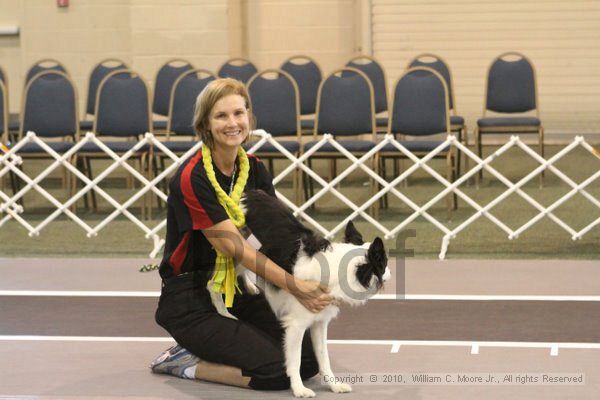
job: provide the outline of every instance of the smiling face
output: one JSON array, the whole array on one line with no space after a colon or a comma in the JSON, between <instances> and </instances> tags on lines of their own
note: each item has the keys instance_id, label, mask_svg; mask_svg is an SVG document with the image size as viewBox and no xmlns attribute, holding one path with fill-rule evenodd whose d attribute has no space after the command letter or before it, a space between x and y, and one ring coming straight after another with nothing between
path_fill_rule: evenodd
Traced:
<instances>
[{"instance_id":1,"label":"smiling face","mask_svg":"<svg viewBox=\"0 0 600 400\"><path fill-rule=\"evenodd\" d=\"M193 126L196 133L207 146L214 149L229 151L240 144L248 137L249 131L253 129L255 121L250 109L250 99L244 83L231 78L222 78L214 80L207 84L197 98L194 110Z\"/></svg>"},{"instance_id":2,"label":"smiling face","mask_svg":"<svg viewBox=\"0 0 600 400\"><path fill-rule=\"evenodd\" d=\"M249 131L249 116L245 101L242 96L236 94L232 94L221 98L214 105L209 115L208 122L208 128L212 135L214 146L224 149L236 148L242 144L248 135Z\"/></svg>"}]
</instances>

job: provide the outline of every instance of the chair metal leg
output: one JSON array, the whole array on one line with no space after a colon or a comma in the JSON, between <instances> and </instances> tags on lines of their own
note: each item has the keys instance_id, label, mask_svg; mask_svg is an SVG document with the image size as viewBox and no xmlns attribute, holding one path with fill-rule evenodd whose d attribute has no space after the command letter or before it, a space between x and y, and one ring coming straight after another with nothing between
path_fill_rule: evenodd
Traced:
<instances>
[{"instance_id":1,"label":"chair metal leg","mask_svg":"<svg viewBox=\"0 0 600 400\"><path fill-rule=\"evenodd\" d=\"M379 157L378 155L378 173L383 179L387 181L387 177L385 161L385 157ZM385 193L379 200L379 207L383 209L383 208L387 208L387 199L388 193ZM378 188L379 188L380 191L383 187L379 184Z\"/></svg>"},{"instance_id":2,"label":"chair metal leg","mask_svg":"<svg viewBox=\"0 0 600 400\"><path fill-rule=\"evenodd\" d=\"M371 196L374 197L377 192L380 185L371 177L369 177L369 184L371 191ZM370 207L371 209L371 213L375 219L379 219L379 201L375 201ZM377 166L379 162L379 157L377 153L371 160L371 168L373 171L377 171Z\"/></svg>"},{"instance_id":3,"label":"chair metal leg","mask_svg":"<svg viewBox=\"0 0 600 400\"><path fill-rule=\"evenodd\" d=\"M294 193L294 201L297 207L300 205L300 187L301 183L300 180L299 171L295 168L292 174L292 189ZM295 153L295 157L299 157L299 155Z\"/></svg>"},{"instance_id":4,"label":"chair metal leg","mask_svg":"<svg viewBox=\"0 0 600 400\"><path fill-rule=\"evenodd\" d=\"M308 188L308 192L309 196L305 199L307 200L315 195L314 194L314 183L312 179L308 176L307 175ZM312 165L312 161L309 157L308 161L308 165L309 169L313 170ZM309 207L314 210L316 207L316 203L314 203Z\"/></svg>"},{"instance_id":5,"label":"chair metal leg","mask_svg":"<svg viewBox=\"0 0 600 400\"><path fill-rule=\"evenodd\" d=\"M545 159L544 142L544 131L543 127L540 126L538 133L539 139L539 152L541 156L541 157ZM542 170L541 174L540 175L540 180L539 184L540 188L542 188L544 183L545 170Z\"/></svg>"},{"instance_id":6,"label":"chair metal leg","mask_svg":"<svg viewBox=\"0 0 600 400\"><path fill-rule=\"evenodd\" d=\"M158 160L160 163L160 172L157 165L157 161L156 157L153 157L153 168L155 172L155 177L159 175L160 173L161 172L165 170L165 157L163 156L159 156ZM163 188L164 193L168 194L168 183L166 179L163 179L161 183ZM162 203L160 197L157 196L157 202L159 211L160 210L162 210Z\"/></svg>"},{"instance_id":7,"label":"chair metal leg","mask_svg":"<svg viewBox=\"0 0 600 400\"><path fill-rule=\"evenodd\" d=\"M11 184L11 188L13 192L13 195L17 193L20 189L20 184L18 179L15 173L11 170L9 173L9 176ZM23 206L23 197L21 197L16 203L22 206Z\"/></svg>"},{"instance_id":8,"label":"chair metal leg","mask_svg":"<svg viewBox=\"0 0 600 400\"><path fill-rule=\"evenodd\" d=\"M464 145L465 147L469 148L469 133L467 128L466 125L463 125L463 129L464 137L463 135ZM464 154L464 169L467 173L470 169L470 158L465 152ZM470 180L470 178L467 182L467 186L469 184ZM459 175L458 174L457 179L461 176Z\"/></svg>"},{"instance_id":9,"label":"chair metal leg","mask_svg":"<svg viewBox=\"0 0 600 400\"><path fill-rule=\"evenodd\" d=\"M457 179L458 178L456 170L453 168L456 164L456 160L454 159L456 156L451 150L450 158L451 156L450 164L451 168L449 172L450 173L449 180L450 183L454 183ZM455 191L453 191L452 194L452 210L456 210L458 207L457 208L458 201L458 197Z\"/></svg>"},{"instance_id":10,"label":"chair metal leg","mask_svg":"<svg viewBox=\"0 0 600 400\"><path fill-rule=\"evenodd\" d=\"M268 159L269 174L270 172L271 176L274 176L274 159L270 157Z\"/></svg>"},{"instance_id":11,"label":"chair metal leg","mask_svg":"<svg viewBox=\"0 0 600 400\"><path fill-rule=\"evenodd\" d=\"M452 151L448 151L448 153L446 156L446 180L447 178L449 183L454 181L453 177L454 159L452 155ZM448 221L452 220L452 210L456 208L456 199L455 196L457 195L453 192L447 194L446 199L447 211Z\"/></svg>"},{"instance_id":12,"label":"chair metal leg","mask_svg":"<svg viewBox=\"0 0 600 400\"><path fill-rule=\"evenodd\" d=\"M75 166L83 175L87 176L87 174L85 166L84 158L76 155L75 162ZM84 207L87 211L89 208L88 195L87 191L86 193L84 193L82 197L84 201ZM79 182L76 178L73 186L77 189ZM82 188L83 186L83 182L81 182Z\"/></svg>"},{"instance_id":13,"label":"chair metal leg","mask_svg":"<svg viewBox=\"0 0 600 400\"><path fill-rule=\"evenodd\" d=\"M87 175L90 180L93 180L93 175L91 165L91 161L90 157L85 157L85 162ZM92 202L92 208L95 213L98 209L97 204L96 194L94 189L90 190L90 191Z\"/></svg>"},{"instance_id":14,"label":"chair metal leg","mask_svg":"<svg viewBox=\"0 0 600 400\"><path fill-rule=\"evenodd\" d=\"M68 183L69 185L69 199L70 199L75 195L76 191L76 186L77 178L74 176L70 178ZM76 153L70 158L69 163L77 168L76 166L77 164L77 155ZM69 208L71 212L76 213L77 209L77 201L76 201L71 204L70 208Z\"/></svg>"},{"instance_id":15,"label":"chair metal leg","mask_svg":"<svg viewBox=\"0 0 600 400\"><path fill-rule=\"evenodd\" d=\"M142 220L145 220L147 215L149 215L148 204L147 199L151 194L147 192L142 196L141 215ZM145 164L145 159L146 155L142 154L138 159L139 168L139 172L148 179L149 175L145 169L146 165ZM134 187L137 180L137 178L134 182ZM153 201L150 196L150 202Z\"/></svg>"},{"instance_id":16,"label":"chair metal leg","mask_svg":"<svg viewBox=\"0 0 600 400\"><path fill-rule=\"evenodd\" d=\"M132 176L128 173L126 176L125 181L126 179L126 188L129 189L133 188L135 185L135 183ZM125 162L125 163L130 164L131 158L130 156Z\"/></svg>"},{"instance_id":17,"label":"chair metal leg","mask_svg":"<svg viewBox=\"0 0 600 400\"><path fill-rule=\"evenodd\" d=\"M302 171L301 170L302 187L303 192L304 196L304 200L305 202L308 200L309 196L309 185L308 180L309 178L306 172Z\"/></svg>"},{"instance_id":18,"label":"chair metal leg","mask_svg":"<svg viewBox=\"0 0 600 400\"><path fill-rule=\"evenodd\" d=\"M330 182L335 178L337 174L336 167L336 160L335 158L331 158L330 161L330 171L329 182Z\"/></svg>"},{"instance_id":19,"label":"chair metal leg","mask_svg":"<svg viewBox=\"0 0 600 400\"><path fill-rule=\"evenodd\" d=\"M62 173L61 174L61 187L67 190L68 192L69 183L70 185L68 171L63 165L63 168L61 168Z\"/></svg>"},{"instance_id":20,"label":"chair metal leg","mask_svg":"<svg viewBox=\"0 0 600 400\"><path fill-rule=\"evenodd\" d=\"M462 153L463 152L458 149L456 149L455 168L455 172L456 170L457 177L460 177L461 163ZM457 132L458 136L457 138L458 142L463 143L463 127L465 126L461 126L458 130Z\"/></svg>"},{"instance_id":21,"label":"chair metal leg","mask_svg":"<svg viewBox=\"0 0 600 400\"><path fill-rule=\"evenodd\" d=\"M477 150L477 154L480 159L482 159L482 150L481 137L481 133L478 127L476 127L474 132L475 144ZM482 175L483 169L480 169L476 175L476 186L478 189L480 185L480 181L482 180Z\"/></svg>"},{"instance_id":22,"label":"chair metal leg","mask_svg":"<svg viewBox=\"0 0 600 400\"><path fill-rule=\"evenodd\" d=\"M154 155L151 158L150 164L148 167L151 174L151 179L153 179L159 175L158 164L162 162L162 157ZM164 180L156 184L157 187L166 192L165 182ZM162 210L162 206L160 200L157 194L157 208ZM154 197L150 194L151 197L150 202L152 202Z\"/></svg>"}]
</instances>

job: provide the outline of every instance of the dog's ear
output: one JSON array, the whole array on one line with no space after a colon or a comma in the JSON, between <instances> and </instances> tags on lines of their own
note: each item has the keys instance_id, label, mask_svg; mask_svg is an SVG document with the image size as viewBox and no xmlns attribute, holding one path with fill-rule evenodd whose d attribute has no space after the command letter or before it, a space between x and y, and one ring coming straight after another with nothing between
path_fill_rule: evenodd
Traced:
<instances>
[{"instance_id":1,"label":"dog's ear","mask_svg":"<svg viewBox=\"0 0 600 400\"><path fill-rule=\"evenodd\" d=\"M366 255L366 263L359 265L356 273L357 279L363 287L368 288L372 277L375 276L377 288L380 288L383 284L383 276L385 272L387 264L387 257L383 242L378 236L370 245Z\"/></svg>"},{"instance_id":2,"label":"dog's ear","mask_svg":"<svg viewBox=\"0 0 600 400\"><path fill-rule=\"evenodd\" d=\"M348 222L345 229L345 233L344 242L346 243L350 243L355 245L359 245L359 246L364 244L364 241L361 234L357 231L352 221L348 221Z\"/></svg>"},{"instance_id":3,"label":"dog's ear","mask_svg":"<svg viewBox=\"0 0 600 400\"><path fill-rule=\"evenodd\" d=\"M378 237L376 237L369 247L367 254L367 258L368 262L374 266L374 268L381 269L379 270L384 271L387 265L387 256L382 239Z\"/></svg>"}]
</instances>

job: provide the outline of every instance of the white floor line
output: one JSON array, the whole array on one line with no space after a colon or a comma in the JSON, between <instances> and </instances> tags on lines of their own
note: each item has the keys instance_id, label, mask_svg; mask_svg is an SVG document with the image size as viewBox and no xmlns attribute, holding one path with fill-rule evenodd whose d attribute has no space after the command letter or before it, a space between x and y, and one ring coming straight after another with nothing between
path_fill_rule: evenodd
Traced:
<instances>
[{"instance_id":1,"label":"white floor line","mask_svg":"<svg viewBox=\"0 0 600 400\"><path fill-rule=\"evenodd\" d=\"M352 344L357 345L387 345L391 346L390 353L397 353L401 346L425 346L448 347L465 347L471 349L470 353L473 355L478 355L481 348L541 348L550 349L550 356L558 356L560 349L600 349L600 343L544 342L514 342L458 341L430 341L406 340L328 340L328 344L333 345L337 344L348 345Z\"/></svg>"},{"instance_id":2,"label":"white floor line","mask_svg":"<svg viewBox=\"0 0 600 400\"><path fill-rule=\"evenodd\" d=\"M565 295L458 295L436 294L408 294L404 295L398 294L379 294L372 298L379 300L425 300L466 301L588 301L595 302L600 300L600 296L587 296Z\"/></svg>"},{"instance_id":3,"label":"white floor line","mask_svg":"<svg viewBox=\"0 0 600 400\"><path fill-rule=\"evenodd\" d=\"M600 343L549 342L521 342L499 341L470 341L418 340L334 340L327 340L329 345L378 345L391 346L390 353L397 353L401 346L446 347L465 347L471 349L471 354L475 355L479 354L482 348L545 348L550 350L552 355L558 355L559 349L600 349ZM88 336L51 336L29 335L0 335L0 341L58 341L81 342L175 342L171 337L122 337ZM476 349L475 353L472 349Z\"/></svg>"},{"instance_id":4,"label":"white floor line","mask_svg":"<svg viewBox=\"0 0 600 400\"><path fill-rule=\"evenodd\" d=\"M41 290L0 290L0 296L44 296L75 297L160 297L160 291L63 291Z\"/></svg>"},{"instance_id":5,"label":"white floor line","mask_svg":"<svg viewBox=\"0 0 600 400\"><path fill-rule=\"evenodd\" d=\"M91 336L51 336L29 335L0 335L0 341L59 341L82 342L174 342L174 339L170 337L125 337Z\"/></svg>"},{"instance_id":6,"label":"white floor line","mask_svg":"<svg viewBox=\"0 0 600 400\"><path fill-rule=\"evenodd\" d=\"M437 294L380 294L375 296L371 299L378 300L433 300L456 301L571 301L594 302L600 301L600 296L581 296L559 295L459 295ZM0 290L0 296L50 296L73 297L156 297L160 296L160 291L60 291L38 290Z\"/></svg>"}]
</instances>

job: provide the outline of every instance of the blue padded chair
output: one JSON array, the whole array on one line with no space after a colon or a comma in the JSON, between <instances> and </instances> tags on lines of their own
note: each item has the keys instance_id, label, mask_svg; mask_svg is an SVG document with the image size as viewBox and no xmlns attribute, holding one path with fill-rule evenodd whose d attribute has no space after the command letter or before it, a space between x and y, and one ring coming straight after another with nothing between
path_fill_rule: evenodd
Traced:
<instances>
[{"instance_id":1,"label":"blue padded chair","mask_svg":"<svg viewBox=\"0 0 600 400\"><path fill-rule=\"evenodd\" d=\"M167 130L166 138L162 143L171 151L176 154L183 154L196 145L199 139L196 136L193 125L194 109L197 97L200 93L209 83L217 78L212 72L204 69L192 69L181 74L175 81L172 87L168 111ZM164 155L159 155L158 160L164 170ZM158 173L157 169L154 173Z\"/></svg>"},{"instance_id":2,"label":"blue padded chair","mask_svg":"<svg viewBox=\"0 0 600 400\"><path fill-rule=\"evenodd\" d=\"M318 88L322 80L322 73L320 67L312 58L302 55L298 55L289 58L283 62L280 69L286 72L292 76L296 82L299 90L300 100L300 115L307 116L314 114L316 109L316 103ZM304 118L300 121L303 132L307 132L312 133L314 129L314 118Z\"/></svg>"},{"instance_id":3,"label":"blue padded chair","mask_svg":"<svg viewBox=\"0 0 600 400\"><path fill-rule=\"evenodd\" d=\"M23 139L26 132L32 131L57 153L61 154L66 152L72 148L79 135L77 90L70 77L64 72L50 69L39 73L31 77L24 89L20 117L19 141ZM24 158L49 159L54 159L36 143L29 143L19 149L19 155ZM70 186L68 181L63 177L63 182Z\"/></svg>"},{"instance_id":4,"label":"blue padded chair","mask_svg":"<svg viewBox=\"0 0 600 400\"><path fill-rule=\"evenodd\" d=\"M467 127L463 116L457 114L453 82L452 75L447 63L442 58L437 55L429 53L424 53L417 56L410 61L407 68L422 66L431 68L440 74L444 79L446 83L448 91L450 113L450 131L456 133L458 140L468 146L468 142ZM457 176L460 176L460 172L461 156L459 151L456 158L456 172Z\"/></svg>"},{"instance_id":5,"label":"blue padded chair","mask_svg":"<svg viewBox=\"0 0 600 400\"><path fill-rule=\"evenodd\" d=\"M107 75L117 70L128 69L128 66L121 60L113 58L109 58L101 61L92 69L89 79L86 105L85 114L83 119L80 123L80 129L84 131L91 131L93 128L93 121L87 119L88 114L94 116L96 96L99 84Z\"/></svg>"},{"instance_id":6,"label":"blue padded chair","mask_svg":"<svg viewBox=\"0 0 600 400\"><path fill-rule=\"evenodd\" d=\"M450 134L449 101L447 86L442 75L429 67L413 67L404 72L395 84L388 128L388 134L392 134L396 137L400 136L404 139L411 137L416 140L400 140L401 144L415 155L425 155L440 145L444 141L427 139L428 136L442 133L446 135ZM380 150L380 167L381 175L386 179L385 166L385 160L389 158L406 158L401 152L389 143ZM436 157L447 158L447 177L450 182L454 180L452 147L448 146L445 150L439 153ZM448 209L457 205L454 196L448 195Z\"/></svg>"},{"instance_id":7,"label":"blue padded chair","mask_svg":"<svg viewBox=\"0 0 600 400\"><path fill-rule=\"evenodd\" d=\"M45 70L31 77L24 90L20 120L19 140L23 138L25 133L29 131L35 132L37 136L50 139L59 139L62 141L49 141L48 145L59 153L64 153L71 148L79 132L77 118L77 95L75 86L67 74L57 70ZM41 154L47 154L36 143L29 143L20 149L20 153Z\"/></svg>"},{"instance_id":8,"label":"blue padded chair","mask_svg":"<svg viewBox=\"0 0 600 400\"><path fill-rule=\"evenodd\" d=\"M376 117L377 127L384 132L387 131L387 126L388 120L387 115L382 115L388 111L387 96L387 88L385 72L382 66L372 57L365 55L360 55L351 59L345 66L348 67L357 69L365 73L369 78L373 86L375 98L375 113L380 115Z\"/></svg>"},{"instance_id":9,"label":"blue padded chair","mask_svg":"<svg viewBox=\"0 0 600 400\"><path fill-rule=\"evenodd\" d=\"M181 59L171 59L164 64L159 70L155 79L154 93L152 109L153 113L157 115L167 117L169 112L170 97L172 92L173 85L180 75L194 68L188 61ZM167 129L167 121L159 119L153 121L153 129L163 131Z\"/></svg>"},{"instance_id":10,"label":"blue padded chair","mask_svg":"<svg viewBox=\"0 0 600 400\"><path fill-rule=\"evenodd\" d=\"M143 136L147 132L151 132L151 113L149 89L144 79L133 70L119 70L111 72L100 82L96 96L93 131L100 138L105 137L114 138L118 140L103 141L106 146L117 154L123 154L130 150ZM111 158L95 144L91 142L84 145L80 150L82 162L80 166L91 180L92 175L90 159ZM145 172L148 170L150 146L143 146L133 157L139 160L141 169ZM92 190L93 207L96 208L95 194Z\"/></svg>"},{"instance_id":11,"label":"blue padded chair","mask_svg":"<svg viewBox=\"0 0 600 400\"><path fill-rule=\"evenodd\" d=\"M69 75L67 69L58 61L53 59L47 58L49 59L43 59L38 61L31 66L26 75L25 86L29 82L31 78L41 72L50 70L53 71L58 71L63 72L67 75Z\"/></svg>"},{"instance_id":12,"label":"blue padded chair","mask_svg":"<svg viewBox=\"0 0 600 400\"><path fill-rule=\"evenodd\" d=\"M193 123L194 111L196 100L201 91L212 81L217 78L215 74L210 71L203 69L194 69L181 73L174 82L171 89L165 140L160 141L163 145L175 154L184 154L199 142L194 130ZM159 151L155 152L154 173L156 177L159 173L159 167L161 171L165 169L165 160L167 157ZM163 191L167 192L168 188L166 180L163 180ZM159 207L163 204L158 201Z\"/></svg>"},{"instance_id":13,"label":"blue padded chair","mask_svg":"<svg viewBox=\"0 0 600 400\"><path fill-rule=\"evenodd\" d=\"M204 69L193 69L185 72L176 79L171 90L170 102L168 110L167 131L167 140L163 142L167 148L176 153L184 153L197 143L196 133L192 124L194 115L194 109L197 97L200 93L209 83L217 78L216 74ZM180 140L170 140L174 137L187 137L189 140L184 141Z\"/></svg>"},{"instance_id":14,"label":"blue padded chair","mask_svg":"<svg viewBox=\"0 0 600 400\"><path fill-rule=\"evenodd\" d=\"M222 78L226 78L227 77L236 79L246 84L250 78L258 72L256 66L250 61L246 59L242 58L232 58L225 62L219 69L217 75Z\"/></svg>"},{"instance_id":15,"label":"blue padded chair","mask_svg":"<svg viewBox=\"0 0 600 400\"><path fill-rule=\"evenodd\" d=\"M475 131L475 138L478 155L482 157L482 134L538 134L540 155L544 157L544 132L539 115L538 94L535 69L530 60L521 53L513 52L508 52L500 55L494 59L488 70L485 99L485 104L482 118L478 119ZM493 116L487 116L488 111L497 113ZM539 177L542 184L543 172ZM478 179L483 175L481 170Z\"/></svg>"},{"instance_id":16,"label":"blue padded chair","mask_svg":"<svg viewBox=\"0 0 600 400\"><path fill-rule=\"evenodd\" d=\"M303 148L304 152L308 151L316 145L319 134L330 133L347 150L357 156L362 156L375 146L376 136L375 110L373 86L366 74L359 70L345 67L334 71L322 81L319 87L316 110L315 127L313 134L313 140L305 144ZM346 158L330 144L325 144L316 151L308 160L308 165L312 166L311 159L324 158L330 160L330 175L332 179L337 175L336 160L340 158ZM363 135L368 135L368 139L347 139ZM312 180L308 180L309 186L305 185L312 195ZM373 170L377 164L375 156L373 162Z\"/></svg>"},{"instance_id":17,"label":"blue padded chair","mask_svg":"<svg viewBox=\"0 0 600 400\"><path fill-rule=\"evenodd\" d=\"M37 74L44 71L57 71L64 72L67 76L69 74L65 67L58 61L50 58L40 60L33 64L29 69L26 75L24 86L25 87L31 78ZM17 116L17 118L9 119L9 131L17 135L20 130L20 117Z\"/></svg>"},{"instance_id":18,"label":"blue padded chair","mask_svg":"<svg viewBox=\"0 0 600 400\"><path fill-rule=\"evenodd\" d=\"M256 129L263 129L275 137L291 137L292 140L277 140L279 144L291 153L297 156L301 153L300 99L298 87L292 76L281 70L269 69L256 74L247 83L251 104L252 112L256 120ZM274 169L273 160L287 158L272 145L266 142L255 154L269 161L269 171L274 175ZM293 179L294 191L297 203L299 200L299 190L298 175L295 171ZM250 148L254 143L246 143L245 148Z\"/></svg>"}]
</instances>

